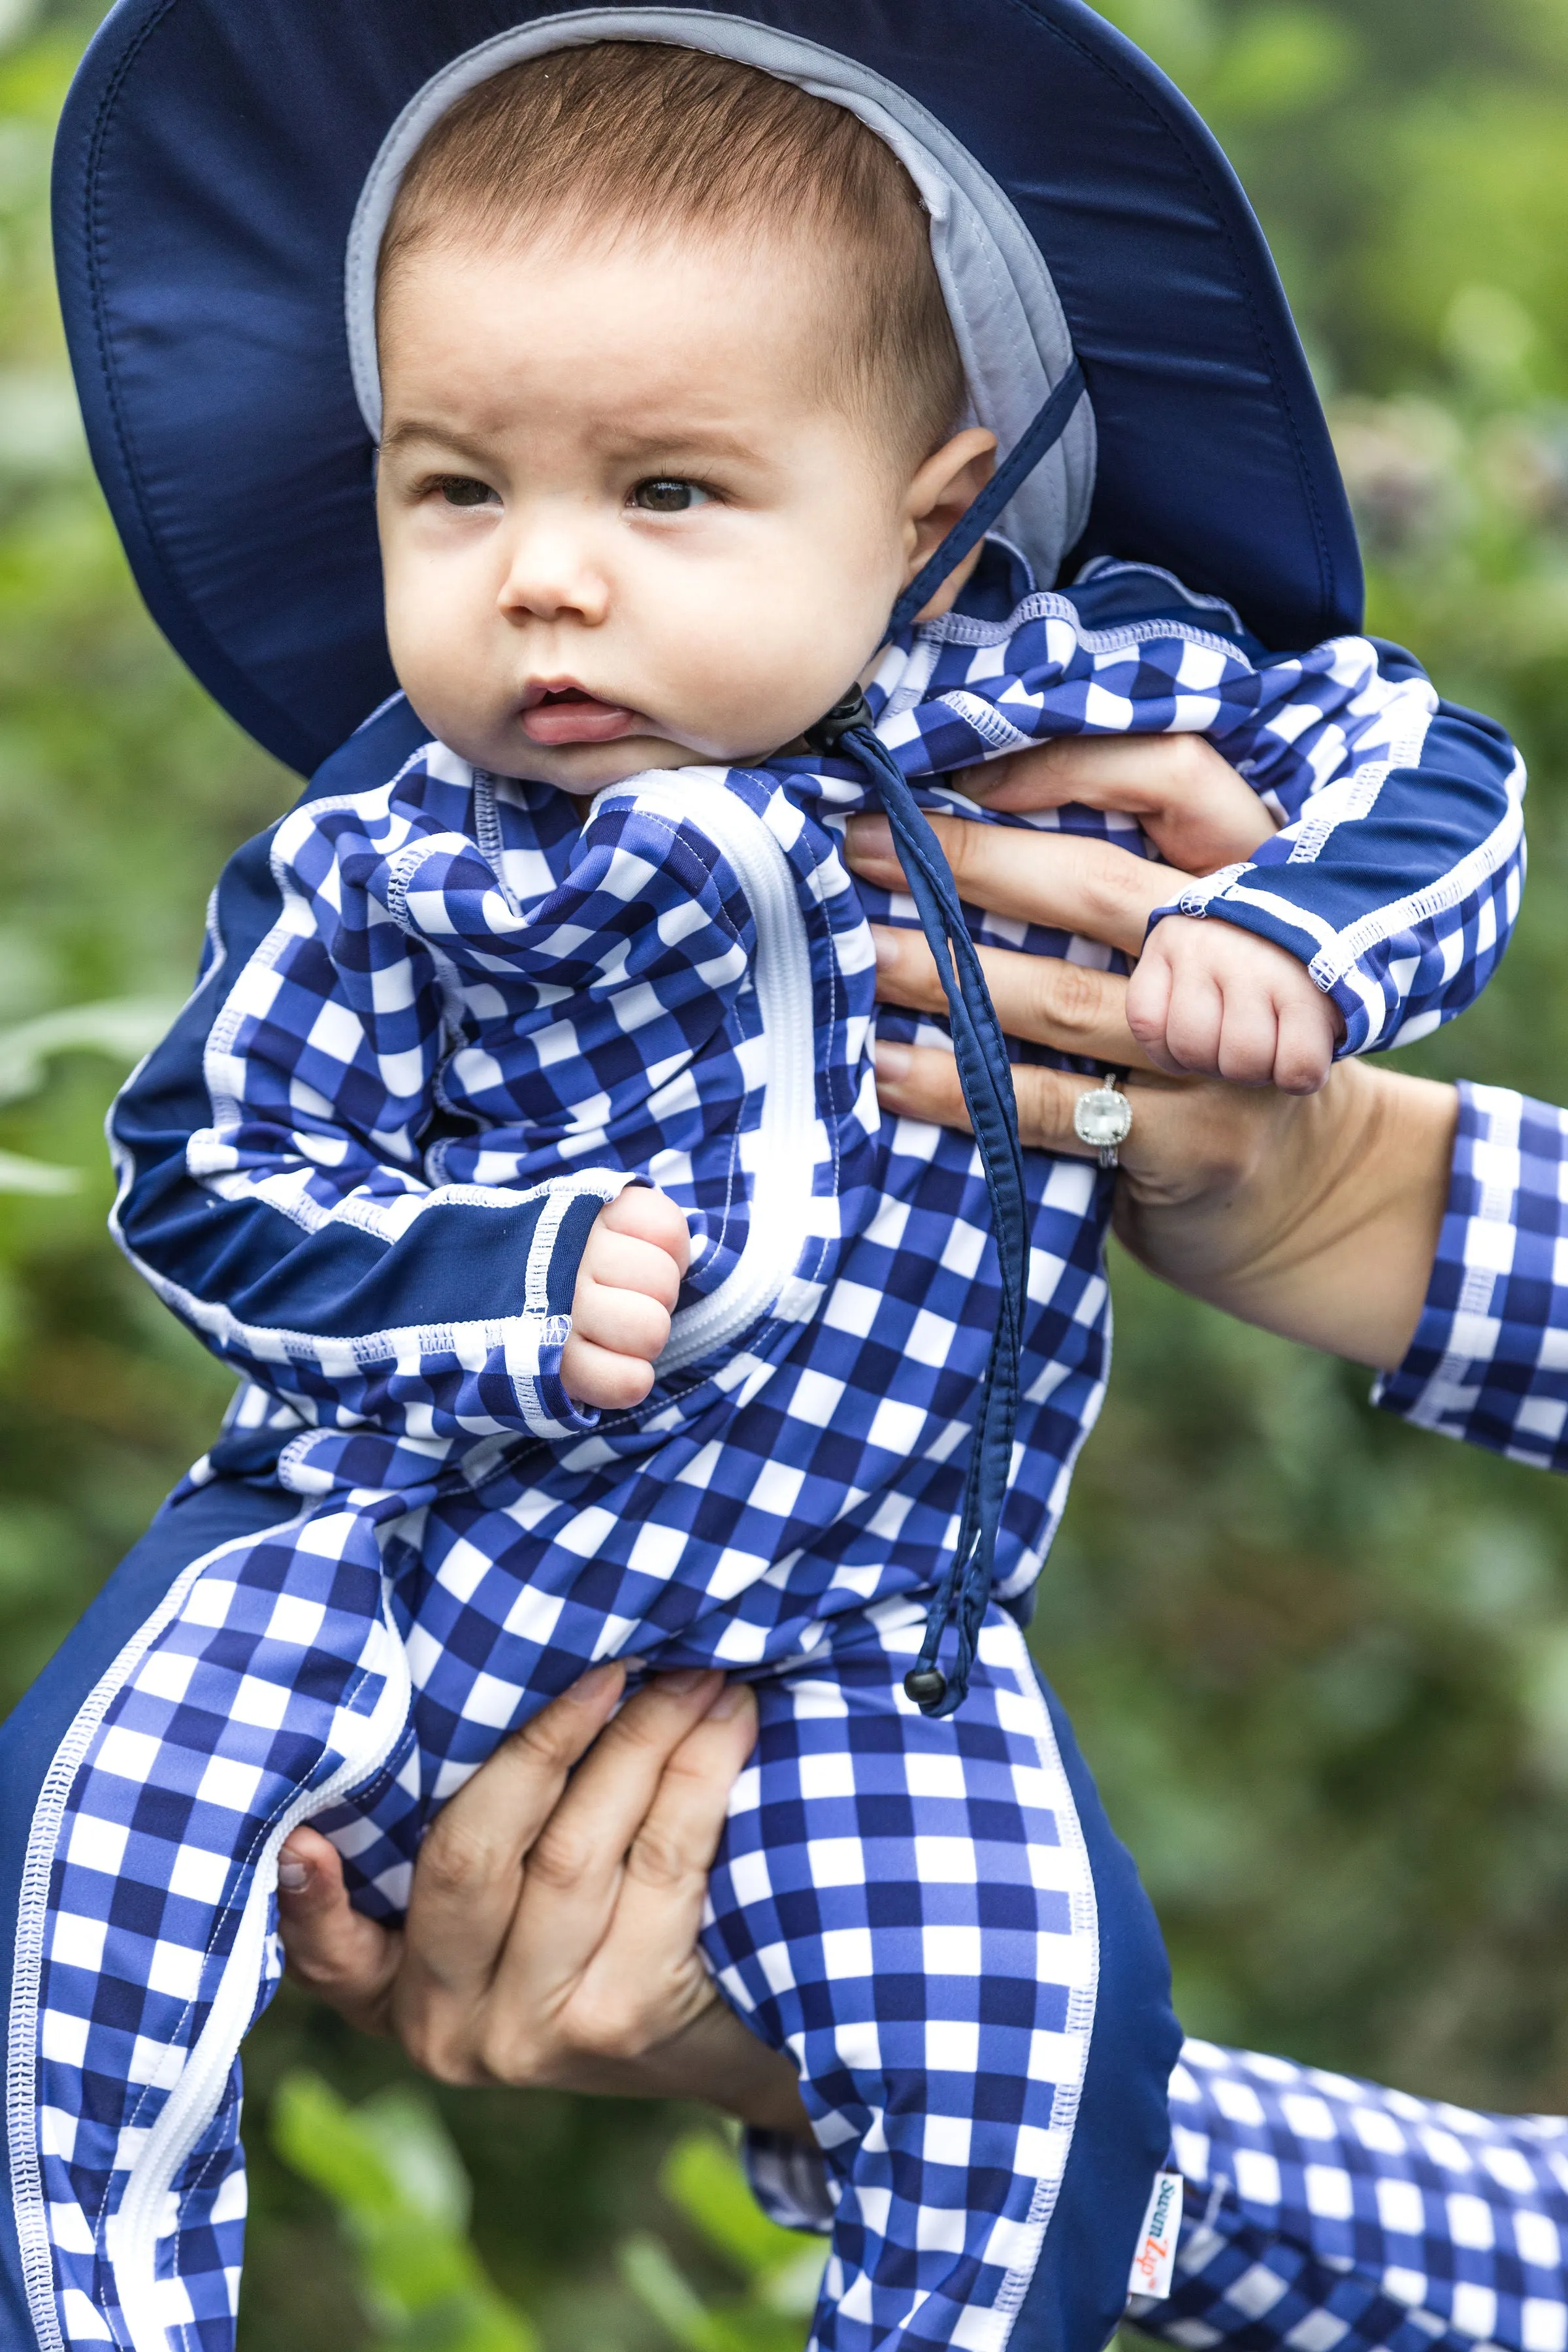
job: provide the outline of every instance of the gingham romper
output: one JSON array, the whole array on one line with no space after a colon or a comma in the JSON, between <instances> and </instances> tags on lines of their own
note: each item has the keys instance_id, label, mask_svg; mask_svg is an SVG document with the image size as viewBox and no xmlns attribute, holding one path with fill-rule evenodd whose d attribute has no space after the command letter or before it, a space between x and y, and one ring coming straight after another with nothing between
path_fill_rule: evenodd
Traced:
<instances>
[{"instance_id":1,"label":"gingham romper","mask_svg":"<svg viewBox=\"0 0 1568 2352\"><path fill-rule=\"evenodd\" d=\"M279 1844L307 1816L336 1839L362 1907L395 1916L425 1823L506 1732L597 1659L730 1668L757 1678L762 1737L734 1795L702 1947L734 2006L795 2062L835 2190L834 2250L812 2341L823 2352L1001 2346L1093 2205L1108 2258L1056 2263L1067 2341L1093 2352L1116 2316L1149 2184L1167 2146L1165 2084L1176 2047L1157 1936L1019 1629L1106 1375L1105 1177L1085 1162L1030 1155L1031 1253L1019 1421L994 1598L964 1706L931 1722L900 1688L952 1533L998 1306L984 1191L968 1138L879 1116L871 1069L874 919L911 915L850 880L840 841L866 784L826 758L641 775L581 807L548 787L474 772L395 699L322 768L298 807L226 870L198 991L112 1114L121 1244L167 1303L243 1378L224 1436L160 1525L226 1480L254 1483L252 1521L191 1559L76 1701L27 1833L12 2018L12 2174L25 2260L67 2343L229 2345L244 2213L235 2052L279 1972L272 1909ZM1521 769L1499 729L1439 703L1410 657L1361 637L1268 655L1223 607L1145 568L1100 562L1072 593L1037 593L996 546L956 612L894 643L869 692L879 736L931 806L975 817L942 775L1059 734L1203 731L1284 822L1252 864L1206 879L1177 902L1286 946L1341 1007L1352 1052L1419 1034L1470 1001L1504 946L1519 899ZM658 1183L689 1213L694 1261L651 1398L614 1417L578 1412L559 1375L578 1262L599 1206L637 1180ZM1102 962L1099 949L986 917L979 938ZM1131 825L1070 811L1044 822L1140 845ZM936 1038L940 1030L883 1013L882 1035Z\"/></svg>"}]
</instances>

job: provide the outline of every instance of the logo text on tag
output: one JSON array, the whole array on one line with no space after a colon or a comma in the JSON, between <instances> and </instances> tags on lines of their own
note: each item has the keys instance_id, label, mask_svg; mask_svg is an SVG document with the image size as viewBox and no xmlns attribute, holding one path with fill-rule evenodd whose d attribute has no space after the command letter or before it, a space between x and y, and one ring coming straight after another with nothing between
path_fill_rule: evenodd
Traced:
<instances>
[{"instance_id":1,"label":"logo text on tag","mask_svg":"<svg viewBox=\"0 0 1568 2352\"><path fill-rule=\"evenodd\" d=\"M1130 2294L1163 2299L1169 2295L1183 2210L1183 2179L1177 2172L1161 2171L1155 2177L1141 2235L1133 2258L1129 2283Z\"/></svg>"}]
</instances>

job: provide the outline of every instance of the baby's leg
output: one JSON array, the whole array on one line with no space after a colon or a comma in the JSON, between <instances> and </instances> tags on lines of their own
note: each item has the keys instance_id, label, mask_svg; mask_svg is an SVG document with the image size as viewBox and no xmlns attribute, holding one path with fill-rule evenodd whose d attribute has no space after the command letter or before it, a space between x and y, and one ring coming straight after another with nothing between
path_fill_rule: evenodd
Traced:
<instances>
[{"instance_id":1,"label":"baby's leg","mask_svg":"<svg viewBox=\"0 0 1568 2352\"><path fill-rule=\"evenodd\" d=\"M758 1688L762 1724L757 1758L736 1789L703 1942L726 1992L761 2033L794 2056L837 2200L832 2251L812 2344L825 2352L895 2352L948 2346L1014 2352L1099 2352L1125 2305L1131 2258L1168 2133L1165 2085L1178 2042L1160 1940L1129 1860L1112 1837L1063 1722L1049 1709L1016 1625L993 1611L965 1705L948 1721L929 1722L905 1700L900 1683L919 1639L916 1629Z\"/></svg>"},{"instance_id":2,"label":"baby's leg","mask_svg":"<svg viewBox=\"0 0 1568 2352\"><path fill-rule=\"evenodd\" d=\"M1568 2342L1568 2119L1484 2116L1274 2059L1190 2042L1173 2077L1171 2113L1176 2157L1186 2180L1186 2213L1171 2296L1157 2305L1135 2306L1139 2328L1195 2352L1226 2344L1255 2352L1477 2352L1478 2344L1513 2352L1562 2352Z\"/></svg>"},{"instance_id":3,"label":"baby's leg","mask_svg":"<svg viewBox=\"0 0 1568 2352\"><path fill-rule=\"evenodd\" d=\"M68 1643L57 1705L44 1707L16 1864L18 1912L7 2070L12 2203L29 2344L130 2344L227 2352L245 2202L235 2052L279 1973L271 1909L278 1849L293 1822L373 1775L405 1736L409 1692L402 1643L385 1619L376 1531L362 1513L321 1504L277 1523L262 1497L215 1517L197 1496L163 1517L146 1540L161 1570L126 1609L108 1608L108 1640ZM179 1558L186 1511L209 1532Z\"/></svg>"}]
</instances>

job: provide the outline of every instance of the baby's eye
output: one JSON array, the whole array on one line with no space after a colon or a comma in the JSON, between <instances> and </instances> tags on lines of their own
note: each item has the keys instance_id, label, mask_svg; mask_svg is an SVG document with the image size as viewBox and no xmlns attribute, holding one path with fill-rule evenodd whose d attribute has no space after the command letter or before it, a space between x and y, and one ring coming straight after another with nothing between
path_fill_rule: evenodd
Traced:
<instances>
[{"instance_id":1,"label":"baby's eye","mask_svg":"<svg viewBox=\"0 0 1568 2352\"><path fill-rule=\"evenodd\" d=\"M639 482L632 491L632 503L643 510L662 513L682 512L710 501L712 494L696 483L682 478L657 477Z\"/></svg>"},{"instance_id":2,"label":"baby's eye","mask_svg":"<svg viewBox=\"0 0 1568 2352\"><path fill-rule=\"evenodd\" d=\"M439 478L435 486L447 504L459 508L475 508L489 502L496 496L489 485L475 478L449 476Z\"/></svg>"}]
</instances>

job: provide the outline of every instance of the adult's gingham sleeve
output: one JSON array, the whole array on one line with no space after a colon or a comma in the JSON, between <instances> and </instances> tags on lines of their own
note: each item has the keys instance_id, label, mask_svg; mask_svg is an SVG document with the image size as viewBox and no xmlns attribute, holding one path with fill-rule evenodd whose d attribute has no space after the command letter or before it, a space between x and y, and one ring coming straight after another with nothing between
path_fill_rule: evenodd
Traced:
<instances>
[{"instance_id":1,"label":"adult's gingham sleeve","mask_svg":"<svg viewBox=\"0 0 1568 2352\"><path fill-rule=\"evenodd\" d=\"M1459 1119L1447 1204L1423 1316L1404 1363L1375 1384L1373 1401L1415 1424L1542 1467L1568 1471L1568 1111L1502 1089L1461 1085Z\"/></svg>"}]
</instances>

